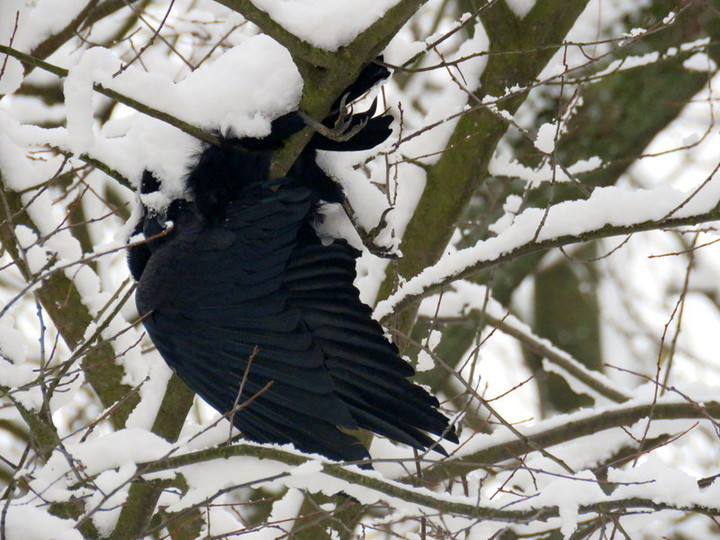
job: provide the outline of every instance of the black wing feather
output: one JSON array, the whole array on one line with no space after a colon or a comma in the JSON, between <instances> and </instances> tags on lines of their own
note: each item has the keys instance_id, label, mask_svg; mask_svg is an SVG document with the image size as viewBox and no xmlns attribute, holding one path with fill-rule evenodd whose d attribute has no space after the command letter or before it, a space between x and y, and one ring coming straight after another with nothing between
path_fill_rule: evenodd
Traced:
<instances>
[{"instance_id":1,"label":"black wing feather","mask_svg":"<svg viewBox=\"0 0 720 540\"><path fill-rule=\"evenodd\" d=\"M154 251L138 286L138 306L141 313L149 314L144 322L151 337L163 356L191 388L218 410L231 411L235 403L254 397L252 403L234 416L234 422L246 435L262 442L291 442L303 450L323 453L335 459L354 460L368 457L353 437L337 428L355 429L359 426L335 392L335 386L327 370L323 353L306 324L301 310L293 306L285 282L284 269L295 247L293 241L311 209L310 191L294 188L277 192L267 191L260 200L230 205L225 226L199 226L191 219L177 219L166 243ZM173 264L172 281L176 295L157 295L155 275L169 264ZM233 241L230 246L211 247L219 227L232 232ZM247 381L239 400L237 393L247 368ZM276 428L256 429L268 421ZM255 397L271 380L271 386ZM276 433L278 429L284 434L282 438Z\"/></svg>"},{"instance_id":2,"label":"black wing feather","mask_svg":"<svg viewBox=\"0 0 720 540\"><path fill-rule=\"evenodd\" d=\"M428 447L433 442L417 428L442 436L447 429L447 419L436 410L437 400L420 387L405 378L414 374L412 367L398 356L397 348L384 337L382 327L370 317L370 308L360 301L358 292L353 283L356 276L355 263L358 252L343 241L337 241L329 246L323 246L317 236L307 232L301 236L304 240L292 254L290 267L285 276L285 283L290 291L289 304L303 311L305 321L324 353L326 366L344 403L351 406L355 418L362 427L421 449ZM313 272L307 271L306 256L312 261ZM454 434L449 434L448 438L454 441ZM309 272L316 279L308 279ZM340 258L345 260L343 264L338 264ZM322 260L322 252L327 260Z\"/></svg>"},{"instance_id":3,"label":"black wing feather","mask_svg":"<svg viewBox=\"0 0 720 540\"><path fill-rule=\"evenodd\" d=\"M192 389L219 411L231 411L235 403L252 402L232 417L237 427L250 437L261 442L291 442L304 451L319 452L334 459L355 460L369 457L355 438L343 431L363 427L421 449L433 443L421 430L443 435L448 420L435 410L436 400L406 379L414 370L398 356L397 349L385 338L379 324L370 318L370 309L360 301L354 282L357 251L341 240L325 247L308 222L314 206L311 191L287 186L278 190L254 191L256 198L230 204L224 224L208 226L192 205L178 218L166 243L156 249L139 284L138 303L150 335L163 356ZM172 278L177 295L157 295L153 289L158 269L174 263ZM247 369L247 379L240 398L237 393Z\"/></svg>"},{"instance_id":4,"label":"black wing feather","mask_svg":"<svg viewBox=\"0 0 720 540\"><path fill-rule=\"evenodd\" d=\"M288 178L268 179L269 151L279 147L283 139L302 127L296 112L274 120L271 135L265 139L225 139L222 145L207 147L186 180L196 202L173 201L164 216L147 210L136 230L149 238L165 228L165 216L174 223L169 233L130 250L129 263L133 276L139 280L136 301L149 335L166 361L195 392L220 412L227 413L246 436L260 442L291 443L303 451L320 453L335 460L363 460L370 455L350 432L362 427L422 450L435 444L426 432L458 441L446 418L437 411L438 400L406 378L415 373L389 341L354 287L355 265L359 252L342 240L324 246L313 227L321 200L340 201L340 189L315 162L316 149L354 150L371 148L389 136L390 116L375 117L375 103L368 111L351 116L351 126L363 126L349 141L332 141L316 134L291 169ZM368 66L347 93L352 100L388 74L384 67ZM159 182L148 172L143 177L142 193L159 189ZM335 110L325 123L332 124L337 115Z\"/></svg>"}]
</instances>

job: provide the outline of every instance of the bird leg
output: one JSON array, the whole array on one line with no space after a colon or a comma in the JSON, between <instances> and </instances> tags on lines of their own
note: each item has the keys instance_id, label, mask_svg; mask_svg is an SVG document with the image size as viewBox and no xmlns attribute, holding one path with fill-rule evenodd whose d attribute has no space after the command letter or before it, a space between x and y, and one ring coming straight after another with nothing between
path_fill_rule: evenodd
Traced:
<instances>
[{"instance_id":1,"label":"bird leg","mask_svg":"<svg viewBox=\"0 0 720 540\"><path fill-rule=\"evenodd\" d=\"M330 140L338 142L346 142L362 131L367 124L369 119L367 118L362 119L357 125L353 126L353 121L352 106L346 103L349 94L347 93L342 96L336 118L333 127L329 127L309 117L301 111L297 111L299 115L306 124L318 133Z\"/></svg>"},{"instance_id":2,"label":"bird leg","mask_svg":"<svg viewBox=\"0 0 720 540\"><path fill-rule=\"evenodd\" d=\"M357 221L354 211L346 198L343 198L342 205L353 226L360 237L363 244L369 252L378 257L388 259L395 260L400 258L401 254L396 247L387 247L379 245L376 241L378 236L387 226L386 216L394 207L389 207L384 210L381 216L378 224L369 231L366 231Z\"/></svg>"}]
</instances>

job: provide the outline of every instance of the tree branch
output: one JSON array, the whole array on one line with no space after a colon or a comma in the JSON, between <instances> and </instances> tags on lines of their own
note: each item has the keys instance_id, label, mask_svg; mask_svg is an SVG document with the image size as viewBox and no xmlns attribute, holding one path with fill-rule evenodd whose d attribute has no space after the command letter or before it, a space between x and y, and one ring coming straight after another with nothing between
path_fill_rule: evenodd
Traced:
<instances>
[{"instance_id":1,"label":"tree branch","mask_svg":"<svg viewBox=\"0 0 720 540\"><path fill-rule=\"evenodd\" d=\"M543 429L541 424L533 429L534 433L525 436L532 443L546 448L598 433L605 430L625 426L631 426L640 420L647 418L654 420L675 420L720 418L720 403L716 401L698 403L652 403L637 405L626 405L604 410L588 417L586 410L568 415L568 421L559 426ZM459 458L439 462L424 472L424 478L431 483L437 483L455 477L462 477L475 470L497 464L504 461L517 459L533 451L533 446L521 440L508 438L506 441L493 443L482 449ZM571 419L579 416L578 420Z\"/></svg>"},{"instance_id":2,"label":"tree branch","mask_svg":"<svg viewBox=\"0 0 720 540\"><path fill-rule=\"evenodd\" d=\"M479 504L474 500L438 495L426 489L408 486L379 477L376 473L367 472L330 462L322 462L322 473L349 483L347 490L352 495L352 486L356 485L374 490L390 498L390 503L395 498L444 513L448 513L472 518L498 521L521 522L551 518L559 516L557 507L538 507L516 510ZM667 403L648 404L606 412L532 435L533 441L545 447L564 442L614 427L631 425L650 414L656 419L679 419L720 417L720 402L708 402L703 404ZM185 466L217 459L226 459L236 456L248 456L276 461L296 467L312 459L292 452L250 443L212 448L147 463L138 464L138 469L145 474L173 470ZM463 476L476 469L523 455L532 450L528 445L518 441L507 441L464 457L460 460L452 460L438 465L425 472L425 479L430 482L438 482L456 476ZM674 509L717 515L718 509L697 505L680 506L638 498L606 500L580 506L580 513L603 512L617 508L643 508L655 510Z\"/></svg>"},{"instance_id":3,"label":"tree branch","mask_svg":"<svg viewBox=\"0 0 720 540\"><path fill-rule=\"evenodd\" d=\"M75 349L84 342L86 328L92 322L93 318L72 281L62 272L51 272L34 292L69 348ZM88 381L106 409L122 401L132 391L131 387L121 382L124 376L124 370L115 360L115 353L110 343L103 342L89 350L82 360L82 365ZM3 189L0 207L0 241L11 257L27 283L33 283L37 278L28 267L15 237L14 228L21 223L38 233L25 208L19 193ZM133 396L114 409L109 418L117 429L123 427L129 414L138 402L137 396ZM0 185L4 185L1 175Z\"/></svg>"},{"instance_id":4,"label":"tree branch","mask_svg":"<svg viewBox=\"0 0 720 540\"><path fill-rule=\"evenodd\" d=\"M630 399L629 395L611 386L611 381L601 373L590 370L580 362L565 352L555 347L546 340L534 334L514 317L500 319L485 311L482 315L486 323L497 328L506 334L516 339L524 346L556 365L593 391L616 403L623 403Z\"/></svg>"},{"instance_id":5,"label":"tree branch","mask_svg":"<svg viewBox=\"0 0 720 540\"><path fill-rule=\"evenodd\" d=\"M202 141L216 145L220 144L220 137L212 133L203 130L172 115L144 104L131 97L122 94L114 90L105 87L98 83L93 83L93 90L142 113L162 121L177 128L186 133ZM69 70L33 57L16 49L0 44L0 53L4 53L16 58L26 65L33 65L63 78L68 76Z\"/></svg>"},{"instance_id":6,"label":"tree branch","mask_svg":"<svg viewBox=\"0 0 720 540\"><path fill-rule=\"evenodd\" d=\"M673 228L720 220L720 204L709 211L699 214L681 217L668 217L658 220L651 220L625 225L615 225L607 224L595 229L576 234L565 234L542 240L533 240L506 250L499 256L488 259L480 257L473 263L458 270L437 275L438 267L430 266L417 276L410 280L395 294L378 304L375 315L383 322L387 322L390 318L427 295L437 291L456 280L468 276L473 273L530 254L551 249L598 239L666 228ZM457 257L462 258L467 250L462 250ZM437 264L441 266L447 264L447 260L442 260Z\"/></svg>"}]
</instances>

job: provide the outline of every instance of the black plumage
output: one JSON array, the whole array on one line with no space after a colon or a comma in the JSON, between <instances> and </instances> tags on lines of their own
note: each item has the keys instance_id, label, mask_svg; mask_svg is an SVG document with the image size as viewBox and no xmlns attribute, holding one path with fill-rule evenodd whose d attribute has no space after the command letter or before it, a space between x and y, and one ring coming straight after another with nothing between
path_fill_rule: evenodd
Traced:
<instances>
[{"instance_id":1,"label":"black plumage","mask_svg":"<svg viewBox=\"0 0 720 540\"><path fill-rule=\"evenodd\" d=\"M342 151L372 148L389 136L390 116L374 116L374 104L370 111L350 116L347 129L358 131L346 141L335 141L317 133L284 178L269 179L270 154L290 135L305 126L301 117L295 112L273 121L271 134L263 139L225 137L222 145L206 147L186 179L193 201L174 200L163 214L147 209L136 230L149 240L130 249L129 266L138 283L136 301L146 329L164 359L191 388L216 409L225 414L252 398L250 403L231 415L234 423L247 437L260 442L291 443L302 451L319 453L336 460L364 460L370 455L349 431L363 428L422 450L435 444L426 432L458 441L446 417L437 411L438 400L406 378L414 374L412 367L399 357L396 347L387 340L353 285L358 251L341 239L325 246L314 229L322 201L338 202L341 190L318 166L314 157L318 149ZM384 69L371 64L347 93L348 99L355 99L388 73ZM148 193L161 188L156 178L146 171L140 191ZM345 102L338 102L325 124L334 125Z\"/></svg>"}]
</instances>

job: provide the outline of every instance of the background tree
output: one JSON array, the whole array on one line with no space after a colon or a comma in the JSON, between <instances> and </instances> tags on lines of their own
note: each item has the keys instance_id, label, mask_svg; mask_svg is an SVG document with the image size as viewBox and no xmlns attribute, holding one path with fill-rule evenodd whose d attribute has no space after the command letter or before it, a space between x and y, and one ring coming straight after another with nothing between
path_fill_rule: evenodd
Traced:
<instances>
[{"instance_id":1,"label":"background tree","mask_svg":"<svg viewBox=\"0 0 720 540\"><path fill-rule=\"evenodd\" d=\"M418 0L296 3L273 0L76 0L58 3L5 0L0 6L0 236L2 247L0 338L1 538L354 538L700 538L718 535L718 364L714 354L720 317L714 240L720 201L715 113L720 3L714 0L615 2ZM447 459L415 454L376 438L372 443L376 474L244 441L171 375L138 324L123 252L137 216L136 186L146 166L167 180L169 196L179 195L184 172L201 142L216 141L218 130L261 137L272 118L297 107L312 118L322 119L342 92L371 60L385 62L395 73L378 94L397 119L393 139L373 152L322 159L345 188L352 226L333 208L327 222L368 248L359 263L359 287L386 327L457 422L462 442ZM305 129L273 155L273 175L286 172L313 132ZM399 245L402 257L388 260L371 255Z\"/></svg>"}]
</instances>

